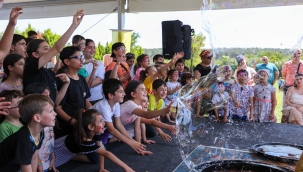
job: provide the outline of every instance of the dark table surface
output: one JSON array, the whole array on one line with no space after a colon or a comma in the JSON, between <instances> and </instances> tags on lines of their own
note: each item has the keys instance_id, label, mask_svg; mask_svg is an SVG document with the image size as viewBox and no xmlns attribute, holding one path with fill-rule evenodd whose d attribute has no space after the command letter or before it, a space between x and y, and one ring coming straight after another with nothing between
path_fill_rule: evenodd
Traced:
<instances>
[{"instance_id":1,"label":"dark table surface","mask_svg":"<svg viewBox=\"0 0 303 172\"><path fill-rule=\"evenodd\" d=\"M203 133L203 135L194 135L195 139L200 141L195 144L199 145L199 144L207 146L226 147L233 149L247 150L256 144L268 142L278 142L303 145L303 139L302 135L303 127L296 125L285 124L265 123L235 122L231 123L211 122L205 122L203 129L208 131ZM147 145L147 150L152 151L154 155L148 155L142 156L137 154L127 145L121 142L113 143L106 145L106 149L110 151L136 171L139 172L170 172L176 169L176 168L182 161L180 153L180 147L178 144L176 137L174 137L173 141L165 144L160 137L157 136L153 138L149 138L156 141L157 144ZM71 161L66 164L58 168L62 172L81 172L85 171L89 172L98 170L98 165L94 164L89 164ZM124 171L108 160L105 160L105 168L110 171L118 172L119 171Z\"/></svg>"}]
</instances>

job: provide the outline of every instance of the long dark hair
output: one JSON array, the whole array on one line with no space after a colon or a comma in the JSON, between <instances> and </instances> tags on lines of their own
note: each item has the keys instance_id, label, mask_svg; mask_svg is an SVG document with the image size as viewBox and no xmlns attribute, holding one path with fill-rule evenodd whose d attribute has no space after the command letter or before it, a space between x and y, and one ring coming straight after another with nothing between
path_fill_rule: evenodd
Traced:
<instances>
[{"instance_id":1,"label":"long dark hair","mask_svg":"<svg viewBox=\"0 0 303 172\"><path fill-rule=\"evenodd\" d=\"M137 61L134 67L134 74L136 74L137 68L138 70L141 66L142 61L143 63L144 57L149 56L146 54L142 54L137 57Z\"/></svg>"},{"instance_id":2,"label":"long dark hair","mask_svg":"<svg viewBox=\"0 0 303 172\"><path fill-rule=\"evenodd\" d=\"M45 40L39 39L35 39L31 41L30 41L27 46L27 50L28 58L26 58L27 63L29 61L30 61L35 58L32 54L33 52L37 52L37 49L38 51L40 45L42 42L46 42Z\"/></svg>"},{"instance_id":3,"label":"long dark hair","mask_svg":"<svg viewBox=\"0 0 303 172\"><path fill-rule=\"evenodd\" d=\"M176 73L176 71L179 72L175 69L172 69L168 71L167 74L168 77L166 77L165 82L168 82L169 78L170 80L171 78L175 71Z\"/></svg>"},{"instance_id":4,"label":"long dark hair","mask_svg":"<svg viewBox=\"0 0 303 172\"><path fill-rule=\"evenodd\" d=\"M3 68L6 75L9 76L10 73L9 72L8 66L11 65L9 66L14 66L15 63L19 61L19 60L23 58L21 55L15 54L10 54L6 56L3 61Z\"/></svg>"},{"instance_id":5,"label":"long dark hair","mask_svg":"<svg viewBox=\"0 0 303 172\"><path fill-rule=\"evenodd\" d=\"M147 76L146 75L151 68L155 66L148 66L146 69L141 71L140 74L140 81L143 82L145 81L143 80L145 80Z\"/></svg>"},{"instance_id":6,"label":"long dark hair","mask_svg":"<svg viewBox=\"0 0 303 172\"><path fill-rule=\"evenodd\" d=\"M79 109L76 113L76 121L77 119L76 125L74 128L74 135L77 143L79 144L83 143L84 139L87 138L91 138L90 134L90 130L88 129L88 125L90 124L94 125L94 124L96 120L96 115L100 115L98 111L94 109L82 110L84 109Z\"/></svg>"},{"instance_id":7,"label":"long dark hair","mask_svg":"<svg viewBox=\"0 0 303 172\"><path fill-rule=\"evenodd\" d=\"M133 81L130 81L127 85L125 89L125 93L124 102L128 100L133 100L133 98L131 94L131 93L136 91L137 87L141 84L142 84L142 82L135 80L131 80Z\"/></svg>"}]
</instances>

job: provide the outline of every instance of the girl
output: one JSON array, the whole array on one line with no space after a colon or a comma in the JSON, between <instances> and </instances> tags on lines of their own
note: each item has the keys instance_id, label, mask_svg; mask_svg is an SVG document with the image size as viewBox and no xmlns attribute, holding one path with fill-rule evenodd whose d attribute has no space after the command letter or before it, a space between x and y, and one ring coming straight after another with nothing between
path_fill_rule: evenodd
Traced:
<instances>
[{"instance_id":1,"label":"girl","mask_svg":"<svg viewBox=\"0 0 303 172\"><path fill-rule=\"evenodd\" d=\"M172 102L167 108L161 109L163 110L152 111L148 111L142 110L142 104L147 98L145 87L141 82L132 80L127 86L125 90L126 97L125 95L126 100L121 106L121 111L120 109L121 115L121 121L123 125L125 125L131 135L131 136L135 136L136 141L141 142L141 132L140 123L143 123L159 127L168 129L172 134L175 134L176 130L175 126L168 125L152 119L145 119L148 118L157 117L164 114L169 110L172 105ZM143 140L144 142L149 144L155 142L148 140ZM143 136L144 139L147 136Z\"/></svg>"},{"instance_id":2,"label":"girl","mask_svg":"<svg viewBox=\"0 0 303 172\"><path fill-rule=\"evenodd\" d=\"M252 87L247 84L248 74L248 72L244 69L240 69L237 73L237 77L239 82L234 84L232 87L231 92L231 98L229 104L230 114L232 115L232 119L238 119L246 121L248 119L247 115L250 114L250 117L252 121L254 120L253 111L253 101L254 93Z\"/></svg>"},{"instance_id":3,"label":"girl","mask_svg":"<svg viewBox=\"0 0 303 172\"><path fill-rule=\"evenodd\" d=\"M45 65L55 56L59 54L64 47L66 43L76 28L78 27L82 20L84 15L83 10L79 10L74 16L72 25L70 27L54 45L51 49L48 43L44 40L39 39L35 39L30 42L27 47L27 51L28 57L26 60L25 66L23 74L23 82L24 90L29 84L33 83L38 82L46 84L50 90L50 98L54 101L56 100L56 96L57 92L56 88L55 73L52 71L45 68ZM66 90L61 92L62 88L58 94L58 96L63 97L65 94ZM67 89L68 85L63 88Z\"/></svg>"},{"instance_id":4,"label":"girl","mask_svg":"<svg viewBox=\"0 0 303 172\"><path fill-rule=\"evenodd\" d=\"M181 78L181 82L182 86L184 86L188 84L193 82L194 81L194 77L193 74L189 73L184 73Z\"/></svg>"},{"instance_id":5,"label":"girl","mask_svg":"<svg viewBox=\"0 0 303 172\"><path fill-rule=\"evenodd\" d=\"M177 110L177 103L178 91L181 87L181 84L178 82L179 78L179 72L175 69L171 69L168 73L168 75L169 81L166 82L167 88L167 96L165 99L165 104L168 105L173 101L172 109L170 114L166 114L166 118L167 118L169 122L174 123L175 123L175 119Z\"/></svg>"},{"instance_id":6,"label":"girl","mask_svg":"<svg viewBox=\"0 0 303 172\"><path fill-rule=\"evenodd\" d=\"M276 96L275 87L268 83L268 79L270 74L270 70L262 69L258 71L258 74L260 83L254 86L254 117L256 121L263 122L276 122L276 118L274 113L276 105Z\"/></svg>"},{"instance_id":7,"label":"girl","mask_svg":"<svg viewBox=\"0 0 303 172\"><path fill-rule=\"evenodd\" d=\"M230 95L232 85L235 83L235 80L231 79L232 73L233 72L231 66L227 65L224 66L224 71L223 71L225 75L225 77L223 81L224 87L225 87L225 91L229 93Z\"/></svg>"},{"instance_id":8,"label":"girl","mask_svg":"<svg viewBox=\"0 0 303 172\"><path fill-rule=\"evenodd\" d=\"M247 78L248 82L247 80L248 85L253 86L255 84L254 81L254 76L256 73L255 69L248 66L247 65L247 58L245 56L241 55L240 55L236 57L238 64L238 66L236 70L235 69L234 77L236 80L236 81L240 80L237 78L237 72L242 69L246 70L247 72Z\"/></svg>"},{"instance_id":9,"label":"girl","mask_svg":"<svg viewBox=\"0 0 303 172\"><path fill-rule=\"evenodd\" d=\"M124 56L126 56L126 62L128 65L130 70L130 74L132 79L134 78L134 72L135 74L134 68L135 64L134 66L135 55L134 54L129 52L130 53L128 53Z\"/></svg>"},{"instance_id":10,"label":"girl","mask_svg":"<svg viewBox=\"0 0 303 172\"><path fill-rule=\"evenodd\" d=\"M140 72L140 81L143 82L144 85L148 94L152 94L153 89L152 84L154 80L158 79L158 77L162 75L162 76L166 76L166 71L169 67L170 66L175 64L177 60L183 57L184 55L184 53L183 52L179 52L174 55L173 59L159 70L157 70L154 66L150 66Z\"/></svg>"},{"instance_id":11,"label":"girl","mask_svg":"<svg viewBox=\"0 0 303 172\"><path fill-rule=\"evenodd\" d=\"M50 170L53 170L54 172L58 172L54 165L55 159L55 155L53 151L54 147L54 132L53 127L46 127L43 129L44 133L44 138L40 149L39 150L39 156L40 160L38 169L39 168L42 168L44 172L46 172ZM49 97L50 93L50 91L48 87L44 84L40 83L32 83L34 84L30 84L24 91L25 96L31 94L41 94Z\"/></svg>"},{"instance_id":12,"label":"girl","mask_svg":"<svg viewBox=\"0 0 303 172\"><path fill-rule=\"evenodd\" d=\"M138 56L136 65L135 65L134 69L135 73L134 80L140 80L140 73L141 71L146 69L149 65L150 67L150 63L149 56L145 54L140 54L142 55Z\"/></svg>"},{"instance_id":13,"label":"girl","mask_svg":"<svg viewBox=\"0 0 303 172\"><path fill-rule=\"evenodd\" d=\"M4 90L17 90L22 91L23 87L21 78L23 73L24 65L25 62L23 57L17 54L10 54L4 59L3 64L4 71L7 76L7 78L2 81L4 82L0 83L0 92L2 92Z\"/></svg>"},{"instance_id":14,"label":"girl","mask_svg":"<svg viewBox=\"0 0 303 172\"><path fill-rule=\"evenodd\" d=\"M56 167L62 165L70 160L76 160L84 162L91 163L91 160L85 155L94 152L98 154L100 162L99 167L99 171L105 172L104 165L104 160L99 156L105 156L123 169L128 172L133 172L133 170L114 155L110 152L105 150L103 145L100 139L100 134L104 133L104 123L102 120L102 116L97 110L93 109L84 110L82 109L78 109L76 117L77 122L74 129L74 133L60 138L55 141L55 147L54 151L57 158L55 162Z\"/></svg>"}]
</instances>

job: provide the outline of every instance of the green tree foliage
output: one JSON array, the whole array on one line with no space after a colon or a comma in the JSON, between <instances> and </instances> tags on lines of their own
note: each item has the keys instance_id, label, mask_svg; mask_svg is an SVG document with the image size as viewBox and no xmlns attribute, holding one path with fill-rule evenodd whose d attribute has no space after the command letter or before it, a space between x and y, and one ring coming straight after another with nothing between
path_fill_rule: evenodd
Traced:
<instances>
[{"instance_id":1,"label":"green tree foliage","mask_svg":"<svg viewBox=\"0 0 303 172\"><path fill-rule=\"evenodd\" d=\"M51 47L54 45L61 36L62 35L59 35L51 31L51 29L46 29L45 31L44 29L43 37L50 46Z\"/></svg>"},{"instance_id":2,"label":"green tree foliage","mask_svg":"<svg viewBox=\"0 0 303 172\"><path fill-rule=\"evenodd\" d=\"M202 49L205 45L205 43L206 37L201 33L195 34L197 35L192 36L192 58L189 60L185 60L185 66L190 67L188 68L192 69L198 64L201 62L201 58L199 56L200 52L201 54Z\"/></svg>"},{"instance_id":3,"label":"green tree foliage","mask_svg":"<svg viewBox=\"0 0 303 172\"><path fill-rule=\"evenodd\" d=\"M35 31L37 30L33 27L32 26L31 24L28 24L27 28L25 30L21 31L17 29L15 29L15 33L18 34L22 35L27 38L27 33L32 30Z\"/></svg>"},{"instance_id":4,"label":"green tree foliage","mask_svg":"<svg viewBox=\"0 0 303 172\"><path fill-rule=\"evenodd\" d=\"M144 52L143 46L142 48L140 45L137 45L138 41L138 40L140 37L139 33L135 32L133 32L131 36L131 45L130 52L134 53L136 58L140 55L143 54L144 54L145 50Z\"/></svg>"}]
</instances>

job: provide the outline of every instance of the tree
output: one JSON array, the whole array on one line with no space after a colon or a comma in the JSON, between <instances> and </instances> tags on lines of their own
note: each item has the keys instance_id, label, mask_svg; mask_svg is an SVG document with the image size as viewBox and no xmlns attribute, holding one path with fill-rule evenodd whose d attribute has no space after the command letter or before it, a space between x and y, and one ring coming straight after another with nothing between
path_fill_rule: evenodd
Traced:
<instances>
[{"instance_id":1,"label":"tree","mask_svg":"<svg viewBox=\"0 0 303 172\"><path fill-rule=\"evenodd\" d=\"M55 33L52 32L51 29L46 29L45 31L44 29L43 37L45 40L49 45L51 47L54 45L61 36L62 35L59 35Z\"/></svg>"},{"instance_id":2,"label":"tree","mask_svg":"<svg viewBox=\"0 0 303 172\"><path fill-rule=\"evenodd\" d=\"M201 62L201 58L200 60L199 54L200 54L202 50L203 49L201 48L205 46L204 41L205 43L206 37L201 33L199 33L193 36L192 37L192 59L188 60L185 60L185 66L190 67L192 69L198 64Z\"/></svg>"},{"instance_id":3,"label":"tree","mask_svg":"<svg viewBox=\"0 0 303 172\"><path fill-rule=\"evenodd\" d=\"M130 52L134 53L135 55L135 57L137 57L142 54L144 54L145 51L144 51L143 47L142 47L138 45L137 46L138 38L140 38L140 37L139 33L135 32L133 32L131 36L131 45Z\"/></svg>"}]
</instances>

